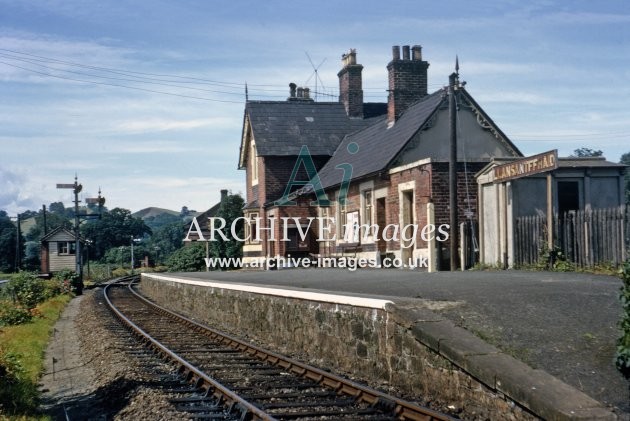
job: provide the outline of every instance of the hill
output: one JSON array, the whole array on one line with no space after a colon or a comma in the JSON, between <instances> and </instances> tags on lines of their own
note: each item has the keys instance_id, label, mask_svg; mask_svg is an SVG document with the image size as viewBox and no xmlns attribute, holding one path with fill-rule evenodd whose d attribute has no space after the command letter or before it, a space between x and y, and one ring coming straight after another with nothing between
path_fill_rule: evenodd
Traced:
<instances>
[{"instance_id":1,"label":"hill","mask_svg":"<svg viewBox=\"0 0 630 421\"><path fill-rule=\"evenodd\" d=\"M180 212L162 208L156 207L147 207L136 212L131 215L134 217L139 218L143 220L147 218L154 217L165 214L174 216L178 217L180 216Z\"/></svg>"}]
</instances>

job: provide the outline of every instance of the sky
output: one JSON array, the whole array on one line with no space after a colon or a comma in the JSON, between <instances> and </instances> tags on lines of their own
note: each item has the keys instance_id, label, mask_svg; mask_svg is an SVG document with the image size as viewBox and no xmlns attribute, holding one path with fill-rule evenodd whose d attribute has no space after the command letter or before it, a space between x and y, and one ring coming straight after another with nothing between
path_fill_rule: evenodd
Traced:
<instances>
[{"instance_id":1,"label":"sky","mask_svg":"<svg viewBox=\"0 0 630 421\"><path fill-rule=\"evenodd\" d=\"M429 92L446 85L458 55L461 79L478 103L526 156L557 148L563 157L582 147L602 150L608 159L617 163L623 153L630 152L630 4L627 0L577 1L365 1L335 1L73 0L0 0L0 208L11 215L58 201L71 205L71 190L56 189L56 183L72 183L76 174L83 187L81 198L94 197L100 188L109 208L120 207L136 211L151 205L179 211L183 205L202 212L220 200L220 188L244 194L245 172L237 169L245 99L245 83L252 100L285 100L290 82L310 87L319 101L337 101L341 55L353 47L363 67L364 98L371 102L386 102L387 68L393 45L422 45L424 59L429 62Z\"/></svg>"}]
</instances>

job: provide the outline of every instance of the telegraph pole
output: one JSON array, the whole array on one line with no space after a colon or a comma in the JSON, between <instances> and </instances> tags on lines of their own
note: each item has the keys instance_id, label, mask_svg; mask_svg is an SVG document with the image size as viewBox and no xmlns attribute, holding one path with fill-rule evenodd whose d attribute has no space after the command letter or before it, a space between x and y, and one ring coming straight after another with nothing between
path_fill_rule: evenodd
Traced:
<instances>
[{"instance_id":1,"label":"telegraph pole","mask_svg":"<svg viewBox=\"0 0 630 421\"><path fill-rule=\"evenodd\" d=\"M450 217L450 226L451 230L450 241L450 270L453 271L457 270L458 243L458 217L457 198L458 194L457 187L457 108L455 96L458 83L458 62L456 65L456 72L449 75L449 85L448 89L449 101L450 141L449 174L449 195Z\"/></svg>"},{"instance_id":2,"label":"telegraph pole","mask_svg":"<svg viewBox=\"0 0 630 421\"><path fill-rule=\"evenodd\" d=\"M17 233L16 252L16 256L15 271L16 273L20 271L22 266L22 244L21 240L22 236L21 229L21 218L19 212L17 215Z\"/></svg>"}]
</instances>

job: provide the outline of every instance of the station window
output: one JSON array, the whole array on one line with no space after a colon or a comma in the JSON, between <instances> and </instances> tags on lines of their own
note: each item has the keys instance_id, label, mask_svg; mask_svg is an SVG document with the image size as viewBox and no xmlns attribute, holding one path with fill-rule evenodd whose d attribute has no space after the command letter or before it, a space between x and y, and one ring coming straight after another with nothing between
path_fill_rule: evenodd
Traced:
<instances>
[{"instance_id":1,"label":"station window","mask_svg":"<svg viewBox=\"0 0 630 421\"><path fill-rule=\"evenodd\" d=\"M254 243L258 242L256 239L256 235L258 230L257 227L259 215L258 213L250 213L249 216L249 223L245 225L245 237L250 239L247 241L250 243Z\"/></svg>"},{"instance_id":2,"label":"station window","mask_svg":"<svg viewBox=\"0 0 630 421\"><path fill-rule=\"evenodd\" d=\"M367 190L363 192L363 207L362 224L366 224L371 226L373 222L373 194L372 190Z\"/></svg>"},{"instance_id":3,"label":"station window","mask_svg":"<svg viewBox=\"0 0 630 421\"><path fill-rule=\"evenodd\" d=\"M69 242L65 241L67 242L58 242L57 244L58 250L58 254L61 255L72 255L76 254L76 246L74 242Z\"/></svg>"},{"instance_id":4,"label":"station window","mask_svg":"<svg viewBox=\"0 0 630 421\"><path fill-rule=\"evenodd\" d=\"M254 142L252 142L251 147L251 159L252 181L254 184L257 183L258 179L258 160L256 146Z\"/></svg>"}]
</instances>

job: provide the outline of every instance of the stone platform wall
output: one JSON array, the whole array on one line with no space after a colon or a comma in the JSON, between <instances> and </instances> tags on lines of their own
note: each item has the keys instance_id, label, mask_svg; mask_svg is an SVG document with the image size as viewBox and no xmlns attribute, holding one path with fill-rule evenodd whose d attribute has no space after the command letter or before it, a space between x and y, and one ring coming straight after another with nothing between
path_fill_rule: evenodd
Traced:
<instances>
[{"instance_id":1,"label":"stone platform wall","mask_svg":"<svg viewBox=\"0 0 630 421\"><path fill-rule=\"evenodd\" d=\"M223 329L251 339L268 348L337 372L345 372L374 384L392 387L408 395L421 397L439 408L449 407L462 418L516 420L536 418L532 413L548 419L613 419L597 402L583 395L576 404L571 388L547 374L533 370L427 310L415 308L412 303L392 305L379 309L267 295L221 288L194 285L154 278L144 274L140 289L144 295L160 304L218 329Z\"/></svg>"}]
</instances>

